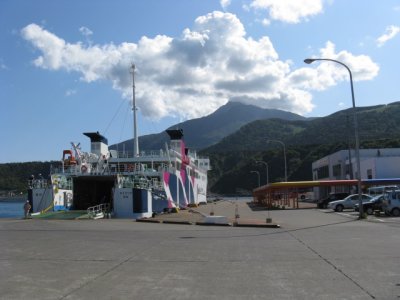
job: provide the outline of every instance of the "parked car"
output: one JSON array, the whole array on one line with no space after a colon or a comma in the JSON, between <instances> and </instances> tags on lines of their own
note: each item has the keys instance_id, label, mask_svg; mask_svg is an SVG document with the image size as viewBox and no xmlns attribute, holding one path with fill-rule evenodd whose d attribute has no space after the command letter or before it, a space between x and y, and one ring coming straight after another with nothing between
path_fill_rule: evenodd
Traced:
<instances>
[{"instance_id":1,"label":"parked car","mask_svg":"<svg viewBox=\"0 0 400 300\"><path fill-rule=\"evenodd\" d=\"M370 201L363 203L363 212L365 212L369 215L372 215L376 209L377 210L383 211L383 207L384 195L382 194L383 195L378 195L372 198ZM359 205L357 202L354 207L355 212L356 211L359 211Z\"/></svg>"},{"instance_id":2,"label":"parked car","mask_svg":"<svg viewBox=\"0 0 400 300\"><path fill-rule=\"evenodd\" d=\"M331 202L328 204L328 208L336 211L339 212L343 211L343 209L354 209L354 205L359 202L359 195L357 194L353 194L341 200ZM362 194L362 202L366 202L371 200L372 196L366 194Z\"/></svg>"},{"instance_id":3,"label":"parked car","mask_svg":"<svg viewBox=\"0 0 400 300\"><path fill-rule=\"evenodd\" d=\"M322 208L323 209L327 208L328 204L333 201L340 200L341 200L349 196L349 193L343 192L339 193L330 193L329 196L323 199L318 201L317 206L318 208Z\"/></svg>"},{"instance_id":4,"label":"parked car","mask_svg":"<svg viewBox=\"0 0 400 300\"><path fill-rule=\"evenodd\" d=\"M383 211L387 214L392 215L397 217L400 216L400 190L396 190L394 191L387 192L386 191L385 196L383 203Z\"/></svg>"}]
</instances>

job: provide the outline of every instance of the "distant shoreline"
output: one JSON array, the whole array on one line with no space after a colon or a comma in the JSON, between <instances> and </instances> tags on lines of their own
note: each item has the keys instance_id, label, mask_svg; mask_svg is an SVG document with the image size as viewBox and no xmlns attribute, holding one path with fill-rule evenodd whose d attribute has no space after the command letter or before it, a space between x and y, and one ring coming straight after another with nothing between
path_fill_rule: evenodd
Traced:
<instances>
[{"instance_id":1,"label":"distant shoreline","mask_svg":"<svg viewBox=\"0 0 400 300\"><path fill-rule=\"evenodd\" d=\"M0 202L22 202L22 201L26 200L26 196L19 196L17 197L0 197Z\"/></svg>"}]
</instances>

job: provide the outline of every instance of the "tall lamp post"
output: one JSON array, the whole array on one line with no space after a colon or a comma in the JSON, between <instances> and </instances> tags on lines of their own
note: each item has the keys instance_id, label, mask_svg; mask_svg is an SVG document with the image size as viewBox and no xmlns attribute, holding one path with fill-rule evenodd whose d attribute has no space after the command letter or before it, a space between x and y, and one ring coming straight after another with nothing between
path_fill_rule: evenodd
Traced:
<instances>
[{"instance_id":1,"label":"tall lamp post","mask_svg":"<svg viewBox=\"0 0 400 300\"><path fill-rule=\"evenodd\" d=\"M363 215L362 195L361 186L361 170L360 166L359 143L358 123L357 119L355 101L353 84L352 73L349 67L343 63L339 61L333 59L321 58L317 58L311 59L309 58L304 60L305 63L310 64L316 61L329 61L334 62L341 65L346 68L349 73L350 79L351 91L353 110L354 125L355 137L355 152L357 168L357 185L358 189L359 207L359 218L361 219Z\"/></svg>"},{"instance_id":2,"label":"tall lamp post","mask_svg":"<svg viewBox=\"0 0 400 300\"><path fill-rule=\"evenodd\" d=\"M269 181L269 176L268 167L268 163L263 161L256 161L256 163L260 163L265 165L266 167L266 182L268 185Z\"/></svg>"},{"instance_id":3,"label":"tall lamp post","mask_svg":"<svg viewBox=\"0 0 400 300\"><path fill-rule=\"evenodd\" d=\"M250 171L250 173L256 173L258 177L258 187L260 187L260 173L257 171Z\"/></svg>"},{"instance_id":4,"label":"tall lamp post","mask_svg":"<svg viewBox=\"0 0 400 300\"><path fill-rule=\"evenodd\" d=\"M287 182L287 168L286 153L286 149L285 145L282 141L278 140L267 140L267 144L268 143L274 142L279 143L283 146L284 160L284 165L285 171L284 169L285 175L285 182Z\"/></svg>"}]
</instances>

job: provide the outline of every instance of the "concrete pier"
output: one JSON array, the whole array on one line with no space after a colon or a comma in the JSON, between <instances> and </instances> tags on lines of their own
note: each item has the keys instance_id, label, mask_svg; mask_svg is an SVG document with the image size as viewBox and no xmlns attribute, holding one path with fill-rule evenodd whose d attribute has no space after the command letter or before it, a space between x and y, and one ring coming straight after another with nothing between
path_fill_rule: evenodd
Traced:
<instances>
[{"instance_id":1,"label":"concrete pier","mask_svg":"<svg viewBox=\"0 0 400 300\"><path fill-rule=\"evenodd\" d=\"M269 214L273 221L280 224L281 228L199 226L180 224L141 223L127 219L81 220L30 220L0 219L0 299L222 299L397 299L400 295L400 262L398 252L400 248L400 218L376 220L358 221L352 213L339 214L315 209L275 211L245 211L246 203L241 203L239 209L240 218L259 220L265 220ZM214 211L222 215L235 214L235 209L226 203L215 204ZM210 206L204 206L204 211L210 210Z\"/></svg>"}]
</instances>

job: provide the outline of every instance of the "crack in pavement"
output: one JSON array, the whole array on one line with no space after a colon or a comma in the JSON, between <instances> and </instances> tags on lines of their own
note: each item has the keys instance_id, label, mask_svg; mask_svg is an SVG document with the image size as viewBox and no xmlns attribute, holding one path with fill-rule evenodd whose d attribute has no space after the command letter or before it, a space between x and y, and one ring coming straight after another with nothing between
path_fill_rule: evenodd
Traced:
<instances>
[{"instance_id":1,"label":"crack in pavement","mask_svg":"<svg viewBox=\"0 0 400 300\"><path fill-rule=\"evenodd\" d=\"M370 297L373 299L376 299L376 297L354 279L347 274L341 269L328 259L321 255L318 251L314 249L299 238L295 236L295 235L288 231L287 233L304 246L319 257L326 263L341 274L342 275L348 279L365 293Z\"/></svg>"}]
</instances>

